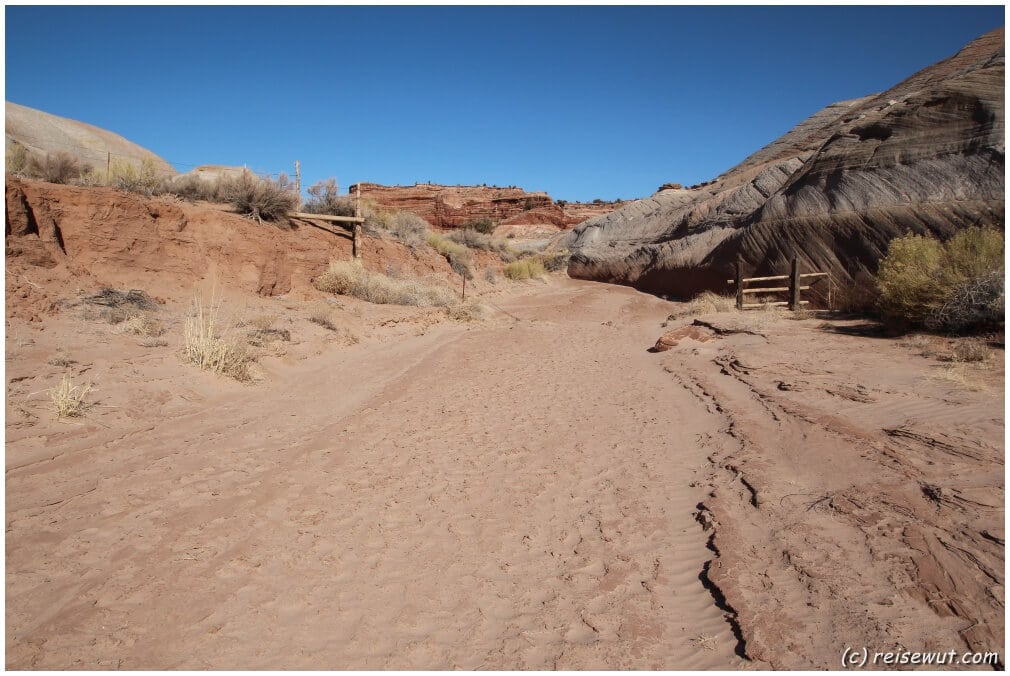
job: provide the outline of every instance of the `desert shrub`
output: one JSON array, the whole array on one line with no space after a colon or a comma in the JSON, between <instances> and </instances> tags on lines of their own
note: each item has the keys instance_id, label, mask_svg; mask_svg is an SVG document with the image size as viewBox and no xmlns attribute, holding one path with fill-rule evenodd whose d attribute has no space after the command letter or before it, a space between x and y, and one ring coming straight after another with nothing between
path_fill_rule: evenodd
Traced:
<instances>
[{"instance_id":1,"label":"desert shrub","mask_svg":"<svg viewBox=\"0 0 1010 676\"><path fill-rule=\"evenodd\" d=\"M315 279L313 283L319 289L325 292L352 296L377 304L391 304L422 307L431 306L449 307L456 303L455 292L442 284L413 278L393 279L384 274L365 270L362 266L354 262L341 261L332 263L327 271Z\"/></svg>"},{"instance_id":2,"label":"desert shrub","mask_svg":"<svg viewBox=\"0 0 1010 676\"><path fill-rule=\"evenodd\" d=\"M282 183L266 178L260 178L248 171L243 171L239 176L221 180L221 194L225 201L233 205L238 212L259 221L277 221L293 210L297 201L297 196Z\"/></svg>"},{"instance_id":3,"label":"desert shrub","mask_svg":"<svg viewBox=\"0 0 1010 676\"><path fill-rule=\"evenodd\" d=\"M684 317L715 313L736 311L736 302L734 297L719 295L710 291L704 291L686 303L684 307L668 316L667 320L670 321Z\"/></svg>"},{"instance_id":4,"label":"desert shrub","mask_svg":"<svg viewBox=\"0 0 1010 676\"><path fill-rule=\"evenodd\" d=\"M924 324L928 329L956 333L962 333L996 327L1005 320L1005 278L1002 272L992 271L984 275L966 280L952 287L944 297L941 304L926 316Z\"/></svg>"},{"instance_id":5,"label":"desert shrub","mask_svg":"<svg viewBox=\"0 0 1010 676\"><path fill-rule=\"evenodd\" d=\"M505 253L508 247L502 240L495 240L490 235L482 233L473 229L466 228L466 229L452 231L446 235L446 239L466 247L473 250L480 250L496 252L500 255Z\"/></svg>"},{"instance_id":6,"label":"desert shrub","mask_svg":"<svg viewBox=\"0 0 1010 676\"><path fill-rule=\"evenodd\" d=\"M41 157L31 157L28 162L28 174L51 183L65 184L80 177L83 169L77 158L64 152L48 153Z\"/></svg>"},{"instance_id":7,"label":"desert shrub","mask_svg":"<svg viewBox=\"0 0 1010 676\"><path fill-rule=\"evenodd\" d=\"M319 181L307 189L310 197L303 205L302 210L307 213L341 216L356 216L355 200L348 196L339 197L339 188L335 178L328 179Z\"/></svg>"},{"instance_id":8,"label":"desert shrub","mask_svg":"<svg viewBox=\"0 0 1010 676\"><path fill-rule=\"evenodd\" d=\"M439 253L445 257L454 271L467 279L473 279L473 255L468 247L434 233L429 233L426 239L427 243Z\"/></svg>"},{"instance_id":9,"label":"desert shrub","mask_svg":"<svg viewBox=\"0 0 1010 676\"><path fill-rule=\"evenodd\" d=\"M212 202L221 201L220 190L221 182L219 178L207 179L191 174L164 179L158 187L158 192L165 194L172 194L191 201L199 200Z\"/></svg>"},{"instance_id":10,"label":"desert shrub","mask_svg":"<svg viewBox=\"0 0 1010 676\"><path fill-rule=\"evenodd\" d=\"M540 277L546 273L542 260L538 257L533 257L520 260L507 264L503 270L506 277L513 280L526 280Z\"/></svg>"},{"instance_id":11,"label":"desert shrub","mask_svg":"<svg viewBox=\"0 0 1010 676\"><path fill-rule=\"evenodd\" d=\"M86 408L84 399L92 389L91 384L74 385L70 373L65 373L59 385L50 390L50 399L58 418L82 416Z\"/></svg>"},{"instance_id":12,"label":"desert shrub","mask_svg":"<svg viewBox=\"0 0 1010 676\"><path fill-rule=\"evenodd\" d=\"M979 339L961 339L953 348L953 361L958 362L984 362L989 358L991 351L985 340Z\"/></svg>"},{"instance_id":13,"label":"desert shrub","mask_svg":"<svg viewBox=\"0 0 1010 676\"><path fill-rule=\"evenodd\" d=\"M252 359L246 350L232 334L231 330L220 318L220 308L212 301L206 306L201 300L195 300L185 323L183 354L186 360L202 369L230 377L243 382L252 380L251 365Z\"/></svg>"},{"instance_id":14,"label":"desert shrub","mask_svg":"<svg viewBox=\"0 0 1010 676\"><path fill-rule=\"evenodd\" d=\"M541 256L545 269L549 272L553 272L567 269L570 258L570 254L567 250L555 252L546 253Z\"/></svg>"},{"instance_id":15,"label":"desert shrub","mask_svg":"<svg viewBox=\"0 0 1010 676\"><path fill-rule=\"evenodd\" d=\"M338 328L325 313L315 313L309 317L309 321L318 325L330 331L336 332Z\"/></svg>"},{"instance_id":16,"label":"desert shrub","mask_svg":"<svg viewBox=\"0 0 1010 676\"><path fill-rule=\"evenodd\" d=\"M448 309L448 317L454 321L467 322L479 321L484 315L484 306L474 303L466 303L453 306Z\"/></svg>"},{"instance_id":17,"label":"desert shrub","mask_svg":"<svg viewBox=\"0 0 1010 676\"><path fill-rule=\"evenodd\" d=\"M116 160L111 163L107 180L108 185L131 192L136 192L150 195L158 188L161 182L155 162L150 158L145 157L137 164L128 160Z\"/></svg>"},{"instance_id":18,"label":"desert shrub","mask_svg":"<svg viewBox=\"0 0 1010 676\"><path fill-rule=\"evenodd\" d=\"M497 225L493 219L485 217L469 220L464 226L464 230L472 230L485 235L490 235L495 229Z\"/></svg>"},{"instance_id":19,"label":"desert shrub","mask_svg":"<svg viewBox=\"0 0 1010 676\"><path fill-rule=\"evenodd\" d=\"M992 229L972 227L961 231L944 244L933 238L912 234L891 241L886 257L880 262L877 278L879 297L877 307L883 319L893 326L900 328L923 326L937 331L962 332L982 329L1000 324L1004 321L1003 233Z\"/></svg>"},{"instance_id":20,"label":"desert shrub","mask_svg":"<svg viewBox=\"0 0 1010 676\"><path fill-rule=\"evenodd\" d=\"M14 176L21 177L25 176L28 170L30 158L27 149L22 145L18 143L12 143L6 148L5 161L5 172Z\"/></svg>"},{"instance_id":21,"label":"desert shrub","mask_svg":"<svg viewBox=\"0 0 1010 676\"><path fill-rule=\"evenodd\" d=\"M401 211L395 214L392 218L390 226L390 232L396 239L409 246L414 247L420 246L425 242L428 232L428 223L423 219L411 212Z\"/></svg>"},{"instance_id":22,"label":"desert shrub","mask_svg":"<svg viewBox=\"0 0 1010 676\"><path fill-rule=\"evenodd\" d=\"M156 337L165 333L165 328L163 323L158 319L148 314L134 314L129 316L117 325L119 333L128 333L148 337Z\"/></svg>"}]
</instances>

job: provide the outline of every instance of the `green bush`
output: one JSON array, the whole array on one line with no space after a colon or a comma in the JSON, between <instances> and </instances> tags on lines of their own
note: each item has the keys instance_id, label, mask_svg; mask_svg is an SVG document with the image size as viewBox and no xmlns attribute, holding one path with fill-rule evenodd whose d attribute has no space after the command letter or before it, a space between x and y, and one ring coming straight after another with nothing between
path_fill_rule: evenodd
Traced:
<instances>
[{"instance_id":1,"label":"green bush","mask_svg":"<svg viewBox=\"0 0 1010 676\"><path fill-rule=\"evenodd\" d=\"M248 171L243 171L239 176L222 180L221 185L221 194L223 199L234 206L239 213L260 221L277 221L293 210L297 201L297 195L279 182L266 178L260 178Z\"/></svg>"},{"instance_id":2,"label":"green bush","mask_svg":"<svg viewBox=\"0 0 1010 676\"><path fill-rule=\"evenodd\" d=\"M892 241L885 258L881 262L877 273L878 309L883 319L891 325L901 329L922 326L938 331L959 332L978 330L1004 322L1004 237L1002 232L987 228L970 227L961 231L944 244L933 238L910 234Z\"/></svg>"},{"instance_id":3,"label":"green bush","mask_svg":"<svg viewBox=\"0 0 1010 676\"><path fill-rule=\"evenodd\" d=\"M498 224L491 218L484 217L484 218L473 219L469 221L464 225L464 229L474 230L479 233L487 235L492 234Z\"/></svg>"}]
</instances>

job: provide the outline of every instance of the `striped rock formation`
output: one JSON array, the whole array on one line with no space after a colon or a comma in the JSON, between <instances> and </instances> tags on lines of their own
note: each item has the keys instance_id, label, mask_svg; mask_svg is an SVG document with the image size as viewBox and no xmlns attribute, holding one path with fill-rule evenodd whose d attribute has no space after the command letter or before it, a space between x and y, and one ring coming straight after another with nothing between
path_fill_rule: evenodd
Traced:
<instances>
[{"instance_id":1,"label":"striped rock formation","mask_svg":"<svg viewBox=\"0 0 1010 676\"><path fill-rule=\"evenodd\" d=\"M724 291L739 256L747 275L783 274L794 254L803 268L827 271L842 285L874 271L890 240L909 231L947 237L969 224L1003 227L1005 130L1004 111L1004 32L1002 28L976 39L954 56L921 71L886 92L828 106L712 182L687 189L674 187L577 226L565 243L574 252L568 273L574 277L632 285L648 292L687 298L704 289Z\"/></svg>"}]
</instances>

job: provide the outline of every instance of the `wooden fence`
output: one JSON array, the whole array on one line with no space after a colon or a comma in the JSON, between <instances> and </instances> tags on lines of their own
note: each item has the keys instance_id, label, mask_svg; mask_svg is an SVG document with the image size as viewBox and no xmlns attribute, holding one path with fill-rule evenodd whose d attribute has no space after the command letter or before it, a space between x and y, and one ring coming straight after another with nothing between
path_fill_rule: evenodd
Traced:
<instances>
[{"instance_id":1,"label":"wooden fence","mask_svg":"<svg viewBox=\"0 0 1010 676\"><path fill-rule=\"evenodd\" d=\"M288 215L291 217L308 221L310 225L335 234L343 234L313 221L320 221L336 223L345 229L352 232L352 257L358 260L361 256L361 226L365 219L361 217L332 216L332 215L295 212Z\"/></svg>"},{"instance_id":2,"label":"wooden fence","mask_svg":"<svg viewBox=\"0 0 1010 676\"><path fill-rule=\"evenodd\" d=\"M736 264L736 278L726 282L736 286L736 307L740 310L763 307L767 305L778 306L787 306L791 310L795 310L810 302L801 300L802 291L811 289L810 285L802 285L803 278L816 278L827 277L829 285L828 296L828 304L831 305L831 282L829 273L823 272L804 273L800 275L798 258L794 257L791 264L791 274L783 275L747 278L743 277L743 265L742 260L738 258ZM744 303L745 296L751 294L769 294L771 293L788 293L788 300L768 303ZM788 280L789 286L765 287L745 287L749 282L769 282Z\"/></svg>"}]
</instances>

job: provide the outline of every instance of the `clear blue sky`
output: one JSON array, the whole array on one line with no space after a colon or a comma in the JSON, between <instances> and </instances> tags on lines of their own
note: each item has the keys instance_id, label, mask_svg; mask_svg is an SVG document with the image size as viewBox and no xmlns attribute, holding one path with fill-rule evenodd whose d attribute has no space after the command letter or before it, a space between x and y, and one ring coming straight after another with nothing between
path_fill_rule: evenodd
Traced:
<instances>
[{"instance_id":1,"label":"clear blue sky","mask_svg":"<svg viewBox=\"0 0 1010 676\"><path fill-rule=\"evenodd\" d=\"M302 7L5 7L6 16L6 100L110 129L156 152L183 172L198 164L246 165L261 172L293 172L293 161L301 160L304 185L336 175L343 193L351 182L517 185L571 201L649 196L664 182L696 183L713 178L827 104L884 90L920 69L950 55L972 39L1004 24L1004 7Z\"/></svg>"}]
</instances>

